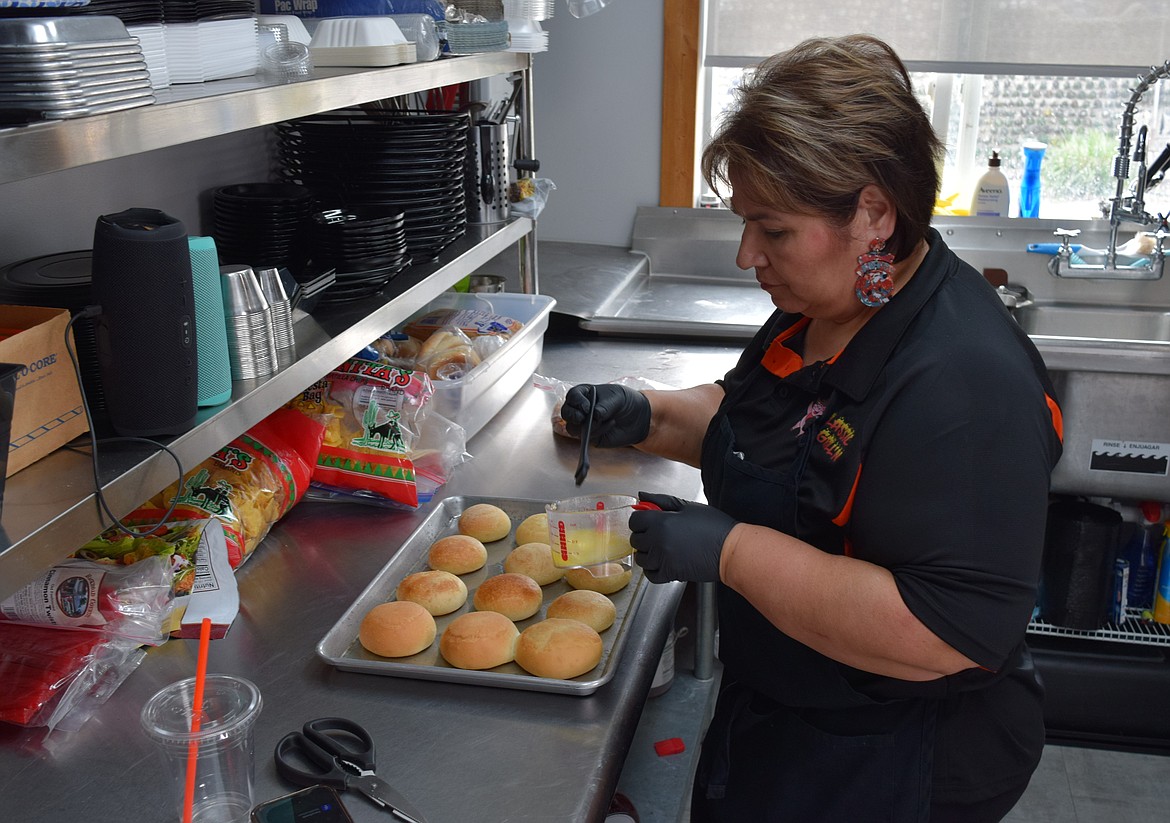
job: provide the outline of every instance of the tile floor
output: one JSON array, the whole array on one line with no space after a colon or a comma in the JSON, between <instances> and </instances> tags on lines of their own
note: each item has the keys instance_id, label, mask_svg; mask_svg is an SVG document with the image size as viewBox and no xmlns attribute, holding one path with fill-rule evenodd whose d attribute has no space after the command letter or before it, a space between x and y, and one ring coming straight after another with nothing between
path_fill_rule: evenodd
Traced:
<instances>
[{"instance_id":1,"label":"tile floor","mask_svg":"<svg viewBox=\"0 0 1170 823\"><path fill-rule=\"evenodd\" d=\"M1129 753L1060 745L1049 745L1025 795L1005 819L1005 823L1149 823L1170 818L1170 756ZM649 699L619 783L619 790L633 802L641 823L685 823L688 819L687 801L694 759L718 678L718 665L715 679L705 682L694 679L692 669L678 669L672 687L664 695ZM687 749L681 754L660 757L654 751L654 742L675 737L682 738Z\"/></svg>"},{"instance_id":2,"label":"tile floor","mask_svg":"<svg viewBox=\"0 0 1170 823\"><path fill-rule=\"evenodd\" d=\"M1005 823L1118 823L1133 821L1166 820L1170 806L1170 756L1130 753L1050 744L1045 749L1041 762L1025 794L1005 819Z\"/></svg>"}]
</instances>

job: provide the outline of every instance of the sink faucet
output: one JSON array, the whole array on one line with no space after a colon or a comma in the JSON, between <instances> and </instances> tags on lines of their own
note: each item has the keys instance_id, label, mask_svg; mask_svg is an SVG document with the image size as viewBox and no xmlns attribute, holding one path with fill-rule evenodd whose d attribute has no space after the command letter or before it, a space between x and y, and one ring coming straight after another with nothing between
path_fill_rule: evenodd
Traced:
<instances>
[{"instance_id":1,"label":"sink faucet","mask_svg":"<svg viewBox=\"0 0 1170 823\"><path fill-rule=\"evenodd\" d=\"M1163 241L1169 235L1166 216L1153 216L1146 212L1144 200L1147 185L1146 146L1147 127L1143 126L1139 131L1131 159L1138 165L1133 195L1126 195L1130 168L1130 150L1134 127L1134 112L1144 93L1155 83L1170 76L1170 60L1160 66L1156 66L1139 81L1123 111L1119 133L1119 144L1113 167L1113 175L1117 181L1116 195L1110 200L1109 221L1109 239L1103 264L1096 265L1074 262L1070 241L1079 234L1079 230L1058 229L1053 233L1062 239L1059 251L1048 263L1050 274L1060 277L1157 280L1162 276L1164 256ZM1118 265L1118 236L1121 225L1126 222L1146 226L1157 225L1154 252L1134 264Z\"/></svg>"}]
</instances>

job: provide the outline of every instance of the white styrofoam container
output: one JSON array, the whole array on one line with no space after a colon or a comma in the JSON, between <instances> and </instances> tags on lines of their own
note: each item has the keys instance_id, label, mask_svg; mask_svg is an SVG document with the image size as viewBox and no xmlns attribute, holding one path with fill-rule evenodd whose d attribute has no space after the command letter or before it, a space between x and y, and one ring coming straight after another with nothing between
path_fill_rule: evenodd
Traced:
<instances>
[{"instance_id":1,"label":"white styrofoam container","mask_svg":"<svg viewBox=\"0 0 1170 823\"><path fill-rule=\"evenodd\" d=\"M549 296L511 293L482 293L474 294L447 292L428 305L427 310L443 307L477 309L511 318L523 324L519 332L513 334L505 345L490 355L460 380L434 382L435 392L431 401L435 412L463 427L469 439L486 425L520 389L530 381L542 357L544 335L549 325L549 317L556 301Z\"/></svg>"}]
</instances>

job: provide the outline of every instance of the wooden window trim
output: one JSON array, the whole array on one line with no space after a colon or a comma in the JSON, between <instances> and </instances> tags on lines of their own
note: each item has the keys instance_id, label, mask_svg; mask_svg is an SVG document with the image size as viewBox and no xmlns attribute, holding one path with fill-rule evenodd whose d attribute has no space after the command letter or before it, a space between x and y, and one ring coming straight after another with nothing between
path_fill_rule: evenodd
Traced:
<instances>
[{"instance_id":1,"label":"wooden window trim","mask_svg":"<svg viewBox=\"0 0 1170 823\"><path fill-rule=\"evenodd\" d=\"M664 0L663 75L660 186L659 206L689 208L695 205L697 195L696 178L696 165L698 134L698 99L700 68L700 40L701 0Z\"/></svg>"}]
</instances>

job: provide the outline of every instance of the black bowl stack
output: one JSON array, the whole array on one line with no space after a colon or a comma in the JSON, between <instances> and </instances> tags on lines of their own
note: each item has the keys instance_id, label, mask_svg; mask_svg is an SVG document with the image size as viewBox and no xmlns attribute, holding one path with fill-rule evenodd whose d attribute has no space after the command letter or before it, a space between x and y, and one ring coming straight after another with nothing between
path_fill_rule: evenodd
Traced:
<instances>
[{"instance_id":1,"label":"black bowl stack","mask_svg":"<svg viewBox=\"0 0 1170 823\"><path fill-rule=\"evenodd\" d=\"M305 238L308 222L315 205L312 193L305 187L292 183L247 183L219 187L213 193L214 238L221 264L246 264L254 268L288 268L298 282L308 267L308 245Z\"/></svg>"},{"instance_id":2,"label":"black bowl stack","mask_svg":"<svg viewBox=\"0 0 1170 823\"><path fill-rule=\"evenodd\" d=\"M312 188L324 202L334 202L345 208L384 214L403 213L406 246L414 264L435 259L445 248L466 232L466 212L463 180L469 119L466 113L345 109L278 124L278 159L286 179Z\"/></svg>"},{"instance_id":3,"label":"black bowl stack","mask_svg":"<svg viewBox=\"0 0 1170 823\"><path fill-rule=\"evenodd\" d=\"M309 236L313 262L316 266L335 269L335 282L320 297L321 303L336 303L363 299L376 293L412 262L406 245L405 220L403 213L383 214L363 209L332 209L312 214Z\"/></svg>"}]
</instances>

